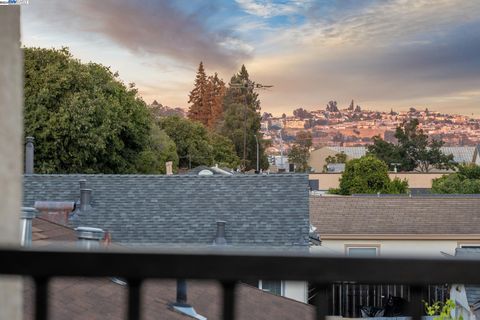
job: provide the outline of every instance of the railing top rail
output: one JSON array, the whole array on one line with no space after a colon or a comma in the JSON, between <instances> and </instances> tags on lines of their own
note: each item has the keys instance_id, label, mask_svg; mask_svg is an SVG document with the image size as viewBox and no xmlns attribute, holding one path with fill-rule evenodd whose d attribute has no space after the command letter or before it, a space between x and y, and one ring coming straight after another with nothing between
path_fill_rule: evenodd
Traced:
<instances>
[{"instance_id":1,"label":"railing top rail","mask_svg":"<svg viewBox=\"0 0 480 320\"><path fill-rule=\"evenodd\" d=\"M303 280L318 283L329 283L337 281L353 281L363 283L429 284L436 283L457 283L480 284L480 260L460 258L426 259L400 258L364 258L328 257L305 253L281 252L250 252L225 249L199 250L137 250L126 249L86 251L72 248L64 249L30 249L0 248L0 274L24 275L38 277L69 276L95 277L112 276L131 278L163 278L214 279L224 281L259 279Z\"/></svg>"}]
</instances>

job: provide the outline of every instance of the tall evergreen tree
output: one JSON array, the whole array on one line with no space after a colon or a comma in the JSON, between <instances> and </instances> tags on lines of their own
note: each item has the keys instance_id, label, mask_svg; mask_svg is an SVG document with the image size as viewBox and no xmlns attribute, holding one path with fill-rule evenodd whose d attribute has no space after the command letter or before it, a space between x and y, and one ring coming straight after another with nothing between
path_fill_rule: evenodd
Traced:
<instances>
[{"instance_id":1,"label":"tall evergreen tree","mask_svg":"<svg viewBox=\"0 0 480 320\"><path fill-rule=\"evenodd\" d=\"M210 129L214 129L223 116L223 103L224 97L226 93L226 88L225 84L222 79L219 78L217 72L214 75L209 77L208 88L208 92L210 96L208 100L210 105L210 116L207 124Z\"/></svg>"},{"instance_id":2,"label":"tall evergreen tree","mask_svg":"<svg viewBox=\"0 0 480 320\"><path fill-rule=\"evenodd\" d=\"M237 155L242 161L242 167L246 170L252 169L256 167L257 148L256 147L256 136L259 143L259 154L260 166L263 170L268 168L268 161L264 151L265 148L261 133L259 132L261 119L260 110L260 101L257 94L254 90L255 84L249 77L246 67L243 64L240 71L232 77L228 88L227 88L224 100L224 114L222 124L219 129L221 133L229 138L233 141ZM245 155L245 161L242 160Z\"/></svg>"},{"instance_id":3,"label":"tall evergreen tree","mask_svg":"<svg viewBox=\"0 0 480 320\"><path fill-rule=\"evenodd\" d=\"M193 90L190 92L189 99L188 103L191 103L187 115L189 119L201 122L203 125L208 126L208 120L210 117L210 107L208 90L210 90L207 77L204 68L203 63L201 61L197 72Z\"/></svg>"}]
</instances>

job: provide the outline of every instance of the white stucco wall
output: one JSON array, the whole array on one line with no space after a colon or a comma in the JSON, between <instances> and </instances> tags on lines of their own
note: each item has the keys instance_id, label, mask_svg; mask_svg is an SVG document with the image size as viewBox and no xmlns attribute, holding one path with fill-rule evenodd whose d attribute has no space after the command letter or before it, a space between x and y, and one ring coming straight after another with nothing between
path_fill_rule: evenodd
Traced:
<instances>
[{"instance_id":1,"label":"white stucco wall","mask_svg":"<svg viewBox=\"0 0 480 320\"><path fill-rule=\"evenodd\" d=\"M307 298L308 292L308 286L307 282L301 281L284 281L284 296L291 299L305 303L307 303L308 297Z\"/></svg>"},{"instance_id":2,"label":"white stucco wall","mask_svg":"<svg viewBox=\"0 0 480 320\"><path fill-rule=\"evenodd\" d=\"M346 251L346 246L351 245L364 247L370 245L379 247L379 256L393 256L416 257L443 257L442 252L452 255L456 254L454 250L462 244L475 244L475 241L455 240L328 240L322 239L322 245L318 247L311 247L311 253L331 254L336 255L345 255ZM476 245L480 245L480 242L476 241Z\"/></svg>"},{"instance_id":3,"label":"white stucco wall","mask_svg":"<svg viewBox=\"0 0 480 320\"><path fill-rule=\"evenodd\" d=\"M0 175L1 179L0 188L0 215L1 219L0 230L0 246L7 246L18 245L20 238L19 234L20 222L22 155L21 157L23 122L22 116L23 102L23 75L22 71L23 65L20 47L20 8L16 6L0 6L0 55L1 59L0 68ZM4 319L13 320L22 319L21 283L19 278L2 276L0 280L0 320Z\"/></svg>"}]
</instances>

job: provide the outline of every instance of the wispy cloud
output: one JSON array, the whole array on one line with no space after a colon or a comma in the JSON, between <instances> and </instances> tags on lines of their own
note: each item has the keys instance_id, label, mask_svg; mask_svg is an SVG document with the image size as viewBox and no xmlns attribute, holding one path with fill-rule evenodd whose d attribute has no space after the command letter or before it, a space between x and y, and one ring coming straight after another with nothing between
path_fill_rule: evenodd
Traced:
<instances>
[{"instance_id":1,"label":"wispy cloud","mask_svg":"<svg viewBox=\"0 0 480 320\"><path fill-rule=\"evenodd\" d=\"M301 0L288 1L280 3L269 0L236 0L237 4L246 12L252 15L258 16L264 18L269 18L277 16L289 15L293 14L304 13L312 1L308 0L301 1Z\"/></svg>"}]
</instances>

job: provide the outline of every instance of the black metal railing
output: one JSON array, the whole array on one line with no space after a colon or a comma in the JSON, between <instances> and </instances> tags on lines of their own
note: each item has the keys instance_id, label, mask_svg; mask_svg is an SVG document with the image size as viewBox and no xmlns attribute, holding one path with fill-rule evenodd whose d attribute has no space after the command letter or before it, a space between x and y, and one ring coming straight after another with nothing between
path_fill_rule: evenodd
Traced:
<instances>
[{"instance_id":1,"label":"black metal railing","mask_svg":"<svg viewBox=\"0 0 480 320\"><path fill-rule=\"evenodd\" d=\"M74 249L13 249L5 248L0 250L0 274L30 276L34 279L36 288L35 299L35 319L41 320L48 319L48 285L51 278L63 276L72 277L122 277L128 282L128 306L127 319L140 319L141 310L140 305L141 298L140 289L143 281L147 279L195 279L220 281L223 288L223 319L234 319L235 311L235 287L238 280L253 280L257 279L274 280L300 280L307 281L315 286L317 290L315 301L316 311L316 319L323 319L328 313L328 294L332 283L346 281L367 284L409 284L410 311L409 315L416 319L420 319L423 310L422 299L422 288L433 283L445 283L480 284L480 260L455 259L451 258L439 259L372 258L324 257L309 254L246 252L229 251L229 249L213 250L178 250L146 251L120 250L81 251Z\"/></svg>"}]
</instances>

